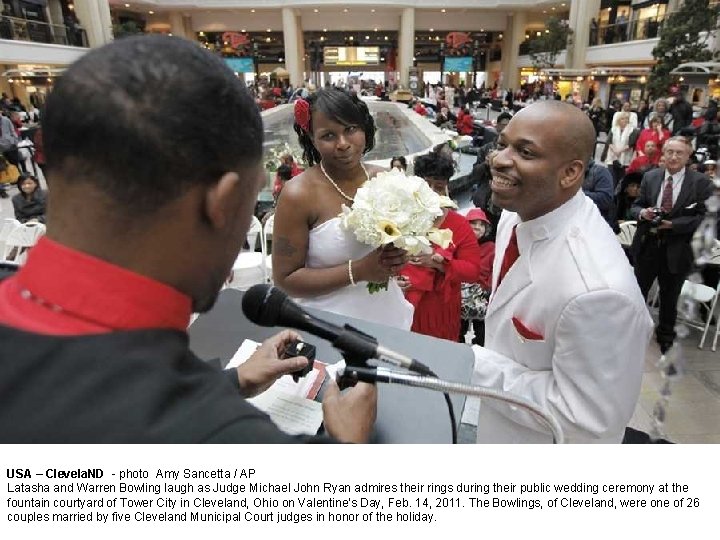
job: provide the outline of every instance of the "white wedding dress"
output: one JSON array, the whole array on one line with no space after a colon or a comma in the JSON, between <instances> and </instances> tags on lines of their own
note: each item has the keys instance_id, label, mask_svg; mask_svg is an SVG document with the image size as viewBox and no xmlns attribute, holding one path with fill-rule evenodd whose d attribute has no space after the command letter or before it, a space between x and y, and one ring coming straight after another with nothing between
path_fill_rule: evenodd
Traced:
<instances>
[{"instance_id":1,"label":"white wedding dress","mask_svg":"<svg viewBox=\"0 0 720 540\"><path fill-rule=\"evenodd\" d=\"M305 306L407 330L412 326L414 308L406 299L395 281L390 279L387 290L371 294L367 288L367 282L360 282L353 286L349 285L331 293L311 298L296 299L298 303ZM353 233L342 228L340 217L335 217L310 230L308 251L306 259L306 268L323 268L347 264L348 260L359 260L374 249L357 241Z\"/></svg>"}]
</instances>

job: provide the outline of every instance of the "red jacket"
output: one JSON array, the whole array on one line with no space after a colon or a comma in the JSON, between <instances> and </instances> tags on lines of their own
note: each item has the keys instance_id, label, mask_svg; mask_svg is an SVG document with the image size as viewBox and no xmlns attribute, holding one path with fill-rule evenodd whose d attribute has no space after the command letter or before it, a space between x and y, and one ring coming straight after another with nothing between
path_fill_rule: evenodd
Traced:
<instances>
[{"instance_id":1,"label":"red jacket","mask_svg":"<svg viewBox=\"0 0 720 540\"><path fill-rule=\"evenodd\" d=\"M472 115L466 113L459 117L458 118L457 125L457 129L460 135L472 135L474 130L474 119Z\"/></svg>"},{"instance_id":2,"label":"red jacket","mask_svg":"<svg viewBox=\"0 0 720 540\"><path fill-rule=\"evenodd\" d=\"M658 155L661 153L662 147L665 141L670 138L671 135L669 129L662 129L662 136L657 133L657 131L650 128L646 128L641 131L636 144L636 150L639 152L644 153L644 147L646 142L650 140L654 141L656 145Z\"/></svg>"},{"instance_id":3,"label":"red jacket","mask_svg":"<svg viewBox=\"0 0 720 540\"><path fill-rule=\"evenodd\" d=\"M451 210L439 228L451 229L453 233L452 244L445 250L434 245L434 252L442 255L445 259L444 273L425 267L406 265L400 273L410 280L411 286L406 292L406 297L415 307L412 331L457 342L460 330L461 283L481 282L485 278L489 278L489 272L492 265L492 259L488 260L487 248L484 255L472 229L463 216Z\"/></svg>"}]
</instances>

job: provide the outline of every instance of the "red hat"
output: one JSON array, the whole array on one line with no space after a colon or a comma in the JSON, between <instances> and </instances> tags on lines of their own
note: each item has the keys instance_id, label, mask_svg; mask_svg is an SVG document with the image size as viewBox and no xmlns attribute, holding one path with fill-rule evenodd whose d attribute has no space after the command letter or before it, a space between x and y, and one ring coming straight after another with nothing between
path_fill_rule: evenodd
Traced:
<instances>
[{"instance_id":1,"label":"red hat","mask_svg":"<svg viewBox=\"0 0 720 540\"><path fill-rule=\"evenodd\" d=\"M472 208L466 215L466 221L474 221L478 220L483 221L489 224L491 224L485 213L482 209L478 208Z\"/></svg>"}]
</instances>

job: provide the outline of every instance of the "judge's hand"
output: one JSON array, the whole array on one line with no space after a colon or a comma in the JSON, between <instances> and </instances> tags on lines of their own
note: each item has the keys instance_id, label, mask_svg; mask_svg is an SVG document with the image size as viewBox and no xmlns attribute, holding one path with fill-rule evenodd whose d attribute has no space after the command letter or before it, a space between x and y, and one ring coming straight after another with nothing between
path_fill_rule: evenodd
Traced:
<instances>
[{"instance_id":1,"label":"judge's hand","mask_svg":"<svg viewBox=\"0 0 720 540\"><path fill-rule=\"evenodd\" d=\"M353 443L366 443L370 437L377 413L377 390L375 385L359 382L353 387L341 393L335 381L331 379L325 391L323 402L324 427L328 434L342 442Z\"/></svg>"},{"instance_id":2,"label":"judge's hand","mask_svg":"<svg viewBox=\"0 0 720 540\"><path fill-rule=\"evenodd\" d=\"M281 376L295 372L305 367L308 363L307 357L299 357L284 359L279 358L285 348L294 340L303 340L299 333L289 330L285 330L266 340L249 359L237 368L237 375L242 395L247 398L255 396L266 390Z\"/></svg>"}]
</instances>

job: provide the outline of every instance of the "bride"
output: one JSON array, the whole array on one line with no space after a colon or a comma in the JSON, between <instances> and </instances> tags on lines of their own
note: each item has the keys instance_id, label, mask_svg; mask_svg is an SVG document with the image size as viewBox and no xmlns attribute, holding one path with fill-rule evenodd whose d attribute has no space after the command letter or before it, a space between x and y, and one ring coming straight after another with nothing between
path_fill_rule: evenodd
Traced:
<instances>
[{"instance_id":1,"label":"bride","mask_svg":"<svg viewBox=\"0 0 720 540\"><path fill-rule=\"evenodd\" d=\"M413 309L391 276L396 274L407 261L406 252L393 247L374 249L357 241L352 232L343 229L339 217L341 205L352 206L356 190L372 176L380 172L381 168L360 163L362 156L373 148L375 125L366 105L356 97L342 90L332 88L323 90L295 102L295 128L304 151L303 156L309 167L300 175L287 182L278 200L274 223L272 263L275 283L306 306L409 330L413 317ZM387 291L370 294L367 289L368 282L380 283L389 280Z\"/></svg>"}]
</instances>

